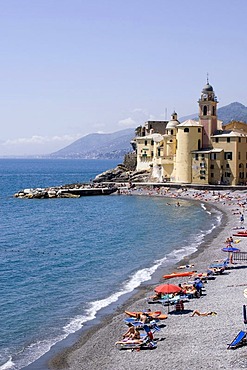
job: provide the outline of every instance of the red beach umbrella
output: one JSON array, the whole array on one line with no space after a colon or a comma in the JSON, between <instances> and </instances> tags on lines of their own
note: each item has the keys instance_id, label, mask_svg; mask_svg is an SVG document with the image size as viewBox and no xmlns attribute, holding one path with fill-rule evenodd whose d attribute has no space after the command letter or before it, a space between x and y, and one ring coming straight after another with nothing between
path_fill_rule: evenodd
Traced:
<instances>
[{"instance_id":1,"label":"red beach umbrella","mask_svg":"<svg viewBox=\"0 0 247 370\"><path fill-rule=\"evenodd\" d=\"M181 291L182 290L179 286L171 284L163 284L158 286L154 289L156 293L169 294L173 293L177 293Z\"/></svg>"}]
</instances>

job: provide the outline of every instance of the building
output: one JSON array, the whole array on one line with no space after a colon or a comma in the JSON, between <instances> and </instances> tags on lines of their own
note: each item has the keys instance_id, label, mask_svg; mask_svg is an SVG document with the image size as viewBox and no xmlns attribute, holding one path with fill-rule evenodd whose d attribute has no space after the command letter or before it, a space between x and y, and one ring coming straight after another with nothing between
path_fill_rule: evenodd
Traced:
<instances>
[{"instance_id":1,"label":"building","mask_svg":"<svg viewBox=\"0 0 247 370\"><path fill-rule=\"evenodd\" d=\"M142 126L138 127L135 141L135 145L137 157L137 171L145 170L150 172L150 180L159 181L169 181L177 183L200 184L221 184L234 185L245 184L247 180L247 124L240 122L231 122L222 128L222 122L217 119L217 107L218 101L212 86L208 82L202 90L201 95L198 101L199 109L199 120L187 120L181 123L179 122L176 111L171 116L170 121L148 121Z\"/></svg>"}]
</instances>

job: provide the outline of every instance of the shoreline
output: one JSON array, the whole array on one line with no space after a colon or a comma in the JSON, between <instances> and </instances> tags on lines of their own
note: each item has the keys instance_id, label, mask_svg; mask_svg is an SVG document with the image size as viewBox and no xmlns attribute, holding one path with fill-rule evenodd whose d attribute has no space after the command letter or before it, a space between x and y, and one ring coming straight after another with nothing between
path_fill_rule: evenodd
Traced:
<instances>
[{"instance_id":1,"label":"shoreline","mask_svg":"<svg viewBox=\"0 0 247 370\"><path fill-rule=\"evenodd\" d=\"M80 370L87 369L128 369L129 363L136 354L129 355L128 351L118 351L114 346L115 341L119 339L122 333L125 329L122 320L125 316L124 309L141 310L148 305L145 300L146 293L151 291L151 285L146 284L142 284L126 301L115 309L113 313L101 317L99 323L89 325L89 329L85 328L82 331L78 340L67 348L63 348L59 352L57 344L45 355L34 363L24 369L31 369L33 364L37 364L46 358L48 363L47 368L55 370L64 369ZM177 265L182 264L194 263L197 270L201 268L205 270L209 263L218 258L223 257L219 247L215 250L212 245L214 240L221 240L222 248L225 235L229 236L232 220L228 216L225 205L210 202L204 199L196 199L203 203L207 202L209 206L220 210L223 214L221 224L208 235L205 236L203 241L198 250L190 255L185 257L179 262L167 269L166 272L171 272ZM158 348L154 351L141 351L141 353L148 353L148 358L155 358L163 353L162 347L164 342L158 342ZM156 304L151 306L158 310L166 311L168 309ZM190 196L185 196L179 194L177 199L194 199ZM198 300L192 299L187 306L197 303ZM170 315L164 324L169 328ZM143 368L137 362L134 369ZM214 280L206 285L215 284ZM176 279L173 279L172 283L177 284ZM171 192L164 196L171 197ZM105 338L109 339L105 346ZM161 276L159 282L164 282ZM176 370L180 367L176 363ZM166 333L166 328L161 330ZM126 359L126 353L128 353L128 359ZM183 364L180 370L184 369ZM153 363L152 367L156 368ZM44 366L39 369L44 369Z\"/></svg>"}]
</instances>

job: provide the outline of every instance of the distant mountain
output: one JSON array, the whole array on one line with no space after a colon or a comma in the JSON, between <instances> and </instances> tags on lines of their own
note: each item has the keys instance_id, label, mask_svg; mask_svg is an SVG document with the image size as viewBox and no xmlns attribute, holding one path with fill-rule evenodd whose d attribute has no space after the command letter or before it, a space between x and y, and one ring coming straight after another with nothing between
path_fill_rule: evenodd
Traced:
<instances>
[{"instance_id":1,"label":"distant mountain","mask_svg":"<svg viewBox=\"0 0 247 370\"><path fill-rule=\"evenodd\" d=\"M234 102L230 104L225 106L218 109L218 119L222 121L225 126L228 123L233 120L239 121L247 123L247 107L242 104L238 102ZM180 118L179 121L182 122L188 119L193 119L198 120L198 113L195 113L190 115L186 116Z\"/></svg>"},{"instance_id":2,"label":"distant mountain","mask_svg":"<svg viewBox=\"0 0 247 370\"><path fill-rule=\"evenodd\" d=\"M218 109L218 115L219 119L223 121L224 125L225 125L231 121L234 120L243 122L247 123L247 107L242 104L238 102L233 102L233 103Z\"/></svg>"},{"instance_id":3,"label":"distant mountain","mask_svg":"<svg viewBox=\"0 0 247 370\"><path fill-rule=\"evenodd\" d=\"M123 159L124 155L132 150L130 142L135 136L135 128L131 128L108 134L101 134L93 133L79 139L68 146L56 152L52 153L49 157L56 158L71 158L94 159ZM240 103L235 102L218 109L218 118L223 121L224 126L232 120L242 121L247 123L247 107ZM193 119L198 120L198 113L197 113L179 118L179 121L182 122L188 119Z\"/></svg>"},{"instance_id":4,"label":"distant mountain","mask_svg":"<svg viewBox=\"0 0 247 370\"><path fill-rule=\"evenodd\" d=\"M90 159L123 159L124 155L132 150L130 142L135 136L135 128L130 128L132 129L127 129L108 134L101 134L95 133L87 135L79 139L71 144L60 150L54 153L50 154L49 158L50 157L55 158L77 158Z\"/></svg>"}]
</instances>

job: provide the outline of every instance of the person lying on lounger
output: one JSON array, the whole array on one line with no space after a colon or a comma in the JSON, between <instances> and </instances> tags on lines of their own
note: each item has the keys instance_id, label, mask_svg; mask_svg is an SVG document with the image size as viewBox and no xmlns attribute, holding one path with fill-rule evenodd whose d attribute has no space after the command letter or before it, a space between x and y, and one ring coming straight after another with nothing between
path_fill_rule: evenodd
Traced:
<instances>
[{"instance_id":1,"label":"person lying on lounger","mask_svg":"<svg viewBox=\"0 0 247 370\"><path fill-rule=\"evenodd\" d=\"M141 339L140 334L140 333L132 324L128 324L129 328L127 332L123 334L123 339L119 341L118 341L114 344L124 344L128 343L135 344L139 344L143 343L143 339Z\"/></svg>"},{"instance_id":2,"label":"person lying on lounger","mask_svg":"<svg viewBox=\"0 0 247 370\"><path fill-rule=\"evenodd\" d=\"M140 340L140 332L130 323L128 324L129 328L126 333L123 334L123 338L126 338L131 340L136 339Z\"/></svg>"},{"instance_id":3,"label":"person lying on lounger","mask_svg":"<svg viewBox=\"0 0 247 370\"><path fill-rule=\"evenodd\" d=\"M213 316L217 315L217 313L212 311L208 312L201 312L197 310L194 310L192 314L191 313L190 317L194 317L195 315L200 316Z\"/></svg>"}]
</instances>

